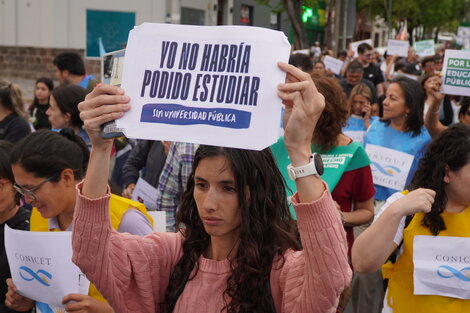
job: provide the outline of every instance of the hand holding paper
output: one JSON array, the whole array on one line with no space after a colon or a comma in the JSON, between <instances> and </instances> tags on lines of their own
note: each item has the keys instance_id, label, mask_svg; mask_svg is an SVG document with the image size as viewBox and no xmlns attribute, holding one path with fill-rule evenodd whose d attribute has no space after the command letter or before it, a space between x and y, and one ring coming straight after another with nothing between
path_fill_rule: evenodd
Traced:
<instances>
[{"instance_id":1,"label":"hand holding paper","mask_svg":"<svg viewBox=\"0 0 470 313\"><path fill-rule=\"evenodd\" d=\"M34 306L34 301L19 294L16 287L13 282L11 278L8 278L6 281L8 288L8 292L6 293L5 300L5 305L9 308L13 310L22 312L31 310Z\"/></svg>"},{"instance_id":2,"label":"hand holding paper","mask_svg":"<svg viewBox=\"0 0 470 313\"><path fill-rule=\"evenodd\" d=\"M69 294L63 298L63 303L67 304L65 308L66 312L73 313L73 312L94 313L110 313L114 312L110 305L106 303L101 302L87 295L77 294Z\"/></svg>"}]
</instances>

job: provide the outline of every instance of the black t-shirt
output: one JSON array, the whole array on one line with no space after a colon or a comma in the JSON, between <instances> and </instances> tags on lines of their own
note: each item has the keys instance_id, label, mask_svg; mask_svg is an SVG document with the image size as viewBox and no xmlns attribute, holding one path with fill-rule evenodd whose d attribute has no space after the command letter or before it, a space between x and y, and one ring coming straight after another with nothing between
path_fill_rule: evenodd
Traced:
<instances>
[{"instance_id":1,"label":"black t-shirt","mask_svg":"<svg viewBox=\"0 0 470 313\"><path fill-rule=\"evenodd\" d=\"M51 125L49 121L48 117L46 113L50 105L49 104L41 105L43 104L39 104L35 106L34 106L30 113L33 118L33 125L36 130L44 128L49 129L51 129Z\"/></svg>"},{"instance_id":2,"label":"black t-shirt","mask_svg":"<svg viewBox=\"0 0 470 313\"><path fill-rule=\"evenodd\" d=\"M14 113L12 113L3 119L0 123L0 140L6 140L15 143L22 139L24 137L31 133L31 129L27 121L21 117Z\"/></svg>"},{"instance_id":3,"label":"black t-shirt","mask_svg":"<svg viewBox=\"0 0 470 313\"><path fill-rule=\"evenodd\" d=\"M10 269L9 267L5 249L4 237L5 225L6 223L11 229L26 230L30 230L30 212L29 212L23 208L19 208L18 213L10 219L4 223L0 225L0 243L1 247L0 254L0 313L10 313L17 312L10 309L6 308L4 304L5 300L5 295L7 291L6 279L11 277Z\"/></svg>"},{"instance_id":4,"label":"black t-shirt","mask_svg":"<svg viewBox=\"0 0 470 313\"><path fill-rule=\"evenodd\" d=\"M379 67L373 64L369 64L369 66L363 68L364 72L363 74L363 78L368 80L370 81L376 86L379 84L384 82L384 79L383 74Z\"/></svg>"}]
</instances>

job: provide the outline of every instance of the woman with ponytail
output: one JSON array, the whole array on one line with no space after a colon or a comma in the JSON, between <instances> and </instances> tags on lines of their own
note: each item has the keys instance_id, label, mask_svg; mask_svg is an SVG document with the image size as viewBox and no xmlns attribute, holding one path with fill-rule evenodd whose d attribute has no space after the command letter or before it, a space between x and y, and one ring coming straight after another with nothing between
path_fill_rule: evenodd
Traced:
<instances>
[{"instance_id":1,"label":"woman with ponytail","mask_svg":"<svg viewBox=\"0 0 470 313\"><path fill-rule=\"evenodd\" d=\"M31 128L27 121L28 118L24 108L24 104L21 91L17 85L4 80L0 80L0 140L6 140L15 143L27 135L31 132Z\"/></svg>"}]
</instances>

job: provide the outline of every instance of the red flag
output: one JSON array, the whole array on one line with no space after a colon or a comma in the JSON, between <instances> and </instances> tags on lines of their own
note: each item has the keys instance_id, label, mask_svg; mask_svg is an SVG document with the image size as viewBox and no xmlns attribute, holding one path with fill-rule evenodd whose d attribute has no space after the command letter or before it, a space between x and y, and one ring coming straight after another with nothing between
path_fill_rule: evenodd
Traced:
<instances>
[{"instance_id":1,"label":"red flag","mask_svg":"<svg viewBox=\"0 0 470 313\"><path fill-rule=\"evenodd\" d=\"M397 35L396 39L399 40L407 40L408 38L407 25L407 21L405 20L400 29L399 33Z\"/></svg>"}]
</instances>

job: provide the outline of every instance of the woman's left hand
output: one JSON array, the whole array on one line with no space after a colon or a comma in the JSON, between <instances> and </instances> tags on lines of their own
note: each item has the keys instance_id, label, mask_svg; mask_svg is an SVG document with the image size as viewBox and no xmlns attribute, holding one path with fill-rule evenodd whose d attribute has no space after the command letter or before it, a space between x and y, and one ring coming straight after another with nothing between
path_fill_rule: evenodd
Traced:
<instances>
[{"instance_id":1,"label":"woman's left hand","mask_svg":"<svg viewBox=\"0 0 470 313\"><path fill-rule=\"evenodd\" d=\"M310 147L314 130L317 122L320 117L325 105L325 101L323 95L319 93L310 75L292 65L280 62L278 64L280 69L286 72L286 83L278 85L278 96L282 99L285 106L283 121L285 128L284 138L285 144L291 158L291 162L295 166L297 161L305 164L306 159L308 162L311 152ZM298 154L299 160L294 159ZM300 158L304 159L303 162Z\"/></svg>"}]
</instances>

